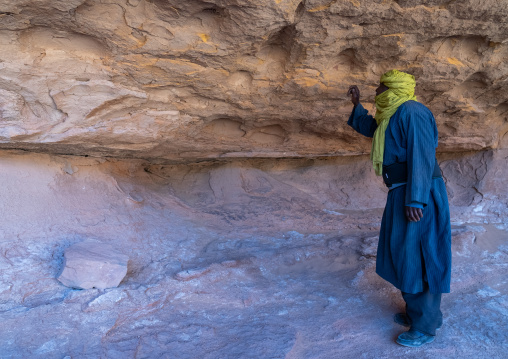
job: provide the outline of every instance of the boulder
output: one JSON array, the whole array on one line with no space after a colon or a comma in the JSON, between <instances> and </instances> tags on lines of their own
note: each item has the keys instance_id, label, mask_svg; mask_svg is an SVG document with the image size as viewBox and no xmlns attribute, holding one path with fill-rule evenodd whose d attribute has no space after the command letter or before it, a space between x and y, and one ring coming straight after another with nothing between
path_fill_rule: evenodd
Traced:
<instances>
[{"instance_id":1,"label":"boulder","mask_svg":"<svg viewBox=\"0 0 508 359\"><path fill-rule=\"evenodd\" d=\"M88 240L73 245L65 250L64 257L64 267L58 279L64 285L72 288L85 289L96 288L101 289L117 287L127 273L128 256L121 253L108 244Z\"/></svg>"}]
</instances>

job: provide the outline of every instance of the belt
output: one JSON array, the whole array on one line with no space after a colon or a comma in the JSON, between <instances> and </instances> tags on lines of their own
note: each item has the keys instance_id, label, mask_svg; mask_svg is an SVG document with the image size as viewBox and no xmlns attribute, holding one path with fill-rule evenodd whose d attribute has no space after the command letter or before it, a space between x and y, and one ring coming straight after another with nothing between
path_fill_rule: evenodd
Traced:
<instances>
[{"instance_id":1,"label":"belt","mask_svg":"<svg viewBox=\"0 0 508 359\"><path fill-rule=\"evenodd\" d=\"M399 163L397 162L388 166L383 166L382 175L384 182L387 187L391 187L394 183L403 183L407 182L408 175L407 174L407 162ZM433 171L432 178L441 178L442 176L440 168L436 158L435 165Z\"/></svg>"}]
</instances>

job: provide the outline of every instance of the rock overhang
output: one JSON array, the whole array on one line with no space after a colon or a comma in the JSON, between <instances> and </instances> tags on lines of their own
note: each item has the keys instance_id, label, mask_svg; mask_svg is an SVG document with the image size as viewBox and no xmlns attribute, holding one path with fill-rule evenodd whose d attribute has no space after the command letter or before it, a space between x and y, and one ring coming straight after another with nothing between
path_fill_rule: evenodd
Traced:
<instances>
[{"instance_id":1,"label":"rock overhang","mask_svg":"<svg viewBox=\"0 0 508 359\"><path fill-rule=\"evenodd\" d=\"M0 24L2 44L0 83L1 118L0 147L69 154L177 160L196 160L227 157L306 157L358 155L369 153L370 141L362 138L345 124L352 106L346 94L349 84L358 83L366 106L371 110L376 83L383 72L394 67L414 74L417 79L416 96L433 111L440 129L440 152L460 152L507 147L508 85L507 81L508 25L502 19L507 11L502 2L393 1L378 3L363 1L336 2L318 1L158 1L118 0L107 2L77 0L73 1L5 2Z\"/></svg>"}]
</instances>

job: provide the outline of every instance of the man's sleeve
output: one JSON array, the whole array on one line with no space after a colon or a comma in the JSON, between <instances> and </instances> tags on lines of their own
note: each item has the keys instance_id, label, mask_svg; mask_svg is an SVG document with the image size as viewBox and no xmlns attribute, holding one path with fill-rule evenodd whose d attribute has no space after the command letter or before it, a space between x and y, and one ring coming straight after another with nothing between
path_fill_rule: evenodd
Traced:
<instances>
[{"instance_id":1,"label":"man's sleeve","mask_svg":"<svg viewBox=\"0 0 508 359\"><path fill-rule=\"evenodd\" d=\"M411 207L420 208L418 209L423 209L423 204L422 204L418 202L412 202L408 204L407 205L407 206Z\"/></svg>"},{"instance_id":2,"label":"man's sleeve","mask_svg":"<svg viewBox=\"0 0 508 359\"><path fill-rule=\"evenodd\" d=\"M374 133L377 128L377 123L373 116L369 115L367 110L363 108L362 104L357 104L353 109L348 121L348 125L361 134L367 137L373 137Z\"/></svg>"},{"instance_id":3,"label":"man's sleeve","mask_svg":"<svg viewBox=\"0 0 508 359\"><path fill-rule=\"evenodd\" d=\"M424 208L428 202L432 180L432 176L435 164L435 149L437 145L437 129L434 118L429 110L425 108L421 109L413 107L408 107L406 114L407 148L407 160L408 178L406 190L405 206L417 207L411 204L420 203Z\"/></svg>"}]
</instances>

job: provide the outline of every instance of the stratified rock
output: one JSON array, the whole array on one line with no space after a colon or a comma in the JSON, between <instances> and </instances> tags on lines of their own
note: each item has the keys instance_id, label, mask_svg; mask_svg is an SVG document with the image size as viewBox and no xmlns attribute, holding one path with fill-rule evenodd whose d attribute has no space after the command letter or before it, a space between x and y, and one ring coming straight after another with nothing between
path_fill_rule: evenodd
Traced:
<instances>
[{"instance_id":1,"label":"stratified rock","mask_svg":"<svg viewBox=\"0 0 508 359\"><path fill-rule=\"evenodd\" d=\"M435 115L440 134L440 151L453 152L508 147L506 116L508 112L508 43L507 0L419 0L376 1L284 0L205 0L108 0L41 0L35 1L3 0L0 15L0 65L0 147L71 154L177 160L226 157L300 157L356 155L370 152L370 143L345 124L352 106L346 93L349 85L357 84L362 92L362 102L373 110L374 90L382 73L394 67L414 74L417 80L416 95Z\"/></svg>"},{"instance_id":2,"label":"stratified rock","mask_svg":"<svg viewBox=\"0 0 508 359\"><path fill-rule=\"evenodd\" d=\"M61 283L69 287L83 289L97 288L101 289L117 287L127 273L128 256L116 251L111 245L92 241L85 241L76 244L66 249L64 256L64 267L62 272L58 279Z\"/></svg>"}]
</instances>

